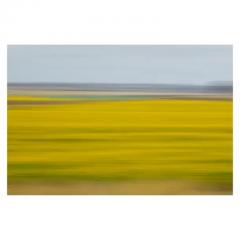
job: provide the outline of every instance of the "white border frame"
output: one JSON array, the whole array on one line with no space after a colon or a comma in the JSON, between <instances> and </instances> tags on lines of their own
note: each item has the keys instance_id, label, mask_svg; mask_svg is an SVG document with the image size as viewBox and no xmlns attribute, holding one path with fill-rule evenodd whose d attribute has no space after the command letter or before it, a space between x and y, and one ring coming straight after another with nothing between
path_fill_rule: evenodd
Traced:
<instances>
[{"instance_id":1,"label":"white border frame","mask_svg":"<svg viewBox=\"0 0 240 240\"><path fill-rule=\"evenodd\" d=\"M120 1L102 0L77 1L69 0L65 2L55 0L49 1L9 0L0 2L0 71L1 75L0 86L0 222L1 229L0 234L1 239L88 239L197 239L240 239L239 227L240 217L240 178L239 171L240 167L239 142L240 135L239 124L240 68L239 70L240 40L238 21L240 22L238 1L230 0L226 1L208 0L197 1L188 0L150 1L124 0ZM233 44L234 70L234 133L233 137L234 153L234 196L228 196L118 196L19 196L7 196L7 147L6 140L7 136L6 125L7 69L7 44Z\"/></svg>"}]
</instances>

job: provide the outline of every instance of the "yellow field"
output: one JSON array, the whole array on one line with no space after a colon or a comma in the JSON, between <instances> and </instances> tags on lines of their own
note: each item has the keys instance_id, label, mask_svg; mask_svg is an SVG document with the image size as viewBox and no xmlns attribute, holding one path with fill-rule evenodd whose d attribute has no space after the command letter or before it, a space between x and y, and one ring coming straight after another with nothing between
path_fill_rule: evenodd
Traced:
<instances>
[{"instance_id":1,"label":"yellow field","mask_svg":"<svg viewBox=\"0 0 240 240\"><path fill-rule=\"evenodd\" d=\"M119 101L66 101L60 104L51 103L51 98L17 97L8 98L15 103L8 106L8 190L9 194L232 194L232 101L228 100L141 100ZM32 105L26 104L28 100ZM46 104L41 104L44 100Z\"/></svg>"}]
</instances>

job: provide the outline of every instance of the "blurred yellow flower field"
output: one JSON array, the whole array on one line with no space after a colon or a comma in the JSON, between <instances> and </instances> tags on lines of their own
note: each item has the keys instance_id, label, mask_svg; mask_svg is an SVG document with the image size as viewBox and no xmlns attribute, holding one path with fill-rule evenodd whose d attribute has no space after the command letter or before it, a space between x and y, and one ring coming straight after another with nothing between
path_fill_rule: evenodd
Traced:
<instances>
[{"instance_id":1,"label":"blurred yellow flower field","mask_svg":"<svg viewBox=\"0 0 240 240\"><path fill-rule=\"evenodd\" d=\"M162 99L154 100L97 100L91 101L82 99L77 101L73 100L35 97L16 97L12 96L8 99L12 104L8 104L8 194L232 194L232 100L166 100Z\"/></svg>"}]
</instances>

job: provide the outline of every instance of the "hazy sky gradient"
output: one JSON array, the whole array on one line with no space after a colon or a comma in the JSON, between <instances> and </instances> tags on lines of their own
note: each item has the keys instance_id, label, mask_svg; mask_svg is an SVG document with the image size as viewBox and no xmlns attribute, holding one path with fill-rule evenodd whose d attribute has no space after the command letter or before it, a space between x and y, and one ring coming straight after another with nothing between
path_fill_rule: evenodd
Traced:
<instances>
[{"instance_id":1,"label":"hazy sky gradient","mask_svg":"<svg viewBox=\"0 0 240 240\"><path fill-rule=\"evenodd\" d=\"M178 45L114 45L71 45L48 45L44 45L10 45L8 48L8 82L13 83L18 83L22 82L29 83L36 83L38 82L51 83L134 83L201 84L212 82L227 81L232 81L232 46L228 45Z\"/></svg>"}]
</instances>

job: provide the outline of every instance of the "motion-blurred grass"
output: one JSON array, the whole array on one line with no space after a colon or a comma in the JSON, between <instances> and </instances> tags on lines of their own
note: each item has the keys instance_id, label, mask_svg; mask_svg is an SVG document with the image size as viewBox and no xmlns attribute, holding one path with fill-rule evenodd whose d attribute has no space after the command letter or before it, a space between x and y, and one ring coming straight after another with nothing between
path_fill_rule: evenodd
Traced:
<instances>
[{"instance_id":1,"label":"motion-blurred grass","mask_svg":"<svg viewBox=\"0 0 240 240\"><path fill-rule=\"evenodd\" d=\"M8 114L8 190L9 194L232 194L232 101L228 100L133 100L111 101L67 100L36 97L9 97Z\"/></svg>"}]
</instances>

